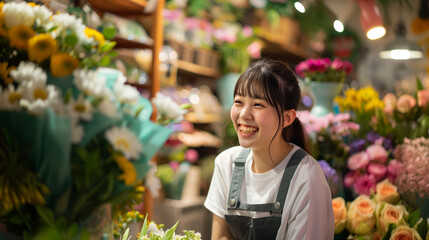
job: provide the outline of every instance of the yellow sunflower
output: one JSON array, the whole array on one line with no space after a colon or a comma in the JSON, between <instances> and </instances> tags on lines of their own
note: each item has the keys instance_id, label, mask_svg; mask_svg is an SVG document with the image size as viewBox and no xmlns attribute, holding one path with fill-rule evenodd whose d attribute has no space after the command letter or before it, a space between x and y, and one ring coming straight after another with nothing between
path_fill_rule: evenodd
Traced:
<instances>
[{"instance_id":1,"label":"yellow sunflower","mask_svg":"<svg viewBox=\"0 0 429 240\"><path fill-rule=\"evenodd\" d=\"M14 80L11 78L9 76L10 71L16 68L17 67L11 66L13 67L8 67L8 62L1 62L0 65L0 77L6 85L12 83L13 83Z\"/></svg>"},{"instance_id":2,"label":"yellow sunflower","mask_svg":"<svg viewBox=\"0 0 429 240\"><path fill-rule=\"evenodd\" d=\"M117 163L119 167L123 172L123 173L118 176L117 179L119 180L123 180L125 184L125 185L130 186L134 184L137 178L137 174L135 168L133 164L123 156L121 155L116 155L114 158L115 162Z\"/></svg>"},{"instance_id":3,"label":"yellow sunflower","mask_svg":"<svg viewBox=\"0 0 429 240\"><path fill-rule=\"evenodd\" d=\"M29 40L28 51L30 61L31 60L40 63L47 59L57 51L57 43L52 37L50 34L40 34L33 37Z\"/></svg>"},{"instance_id":4,"label":"yellow sunflower","mask_svg":"<svg viewBox=\"0 0 429 240\"><path fill-rule=\"evenodd\" d=\"M103 45L105 41L104 37L101 33L94 29L86 27L84 31L87 37L91 38L92 36L97 43L98 41L99 46L101 46Z\"/></svg>"},{"instance_id":5,"label":"yellow sunflower","mask_svg":"<svg viewBox=\"0 0 429 240\"><path fill-rule=\"evenodd\" d=\"M60 54L55 54L51 56L50 67L52 76L57 77L61 77L69 75L79 66L79 62L76 58L72 56L67 53L58 53Z\"/></svg>"},{"instance_id":6,"label":"yellow sunflower","mask_svg":"<svg viewBox=\"0 0 429 240\"><path fill-rule=\"evenodd\" d=\"M9 29L8 35L10 43L10 46L15 47L19 49L26 50L28 47L28 43L29 39L35 35L36 33L29 27L23 25L19 25Z\"/></svg>"}]
</instances>

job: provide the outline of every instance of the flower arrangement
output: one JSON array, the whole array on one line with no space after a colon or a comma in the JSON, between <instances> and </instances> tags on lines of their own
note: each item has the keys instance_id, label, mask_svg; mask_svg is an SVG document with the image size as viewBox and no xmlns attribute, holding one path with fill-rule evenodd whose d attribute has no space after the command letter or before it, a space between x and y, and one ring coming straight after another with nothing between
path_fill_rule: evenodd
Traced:
<instances>
[{"instance_id":1,"label":"flower arrangement","mask_svg":"<svg viewBox=\"0 0 429 240\"><path fill-rule=\"evenodd\" d=\"M158 225L153 222L148 223L146 216L142 225L140 232L138 232L138 240L201 240L201 234L192 230L184 230L185 235L180 235L175 233L176 227L177 229L178 222L173 226L169 229L165 231L162 229L163 225ZM122 236L121 240L128 240L133 236L130 236L130 231L128 227Z\"/></svg>"},{"instance_id":2,"label":"flower arrangement","mask_svg":"<svg viewBox=\"0 0 429 240\"><path fill-rule=\"evenodd\" d=\"M406 138L403 144L398 145L395 149L394 155L402 165L401 171L398 172L396 182L399 191L404 197L407 203L415 207L422 206L424 201L428 202L429 196L429 178L428 180L429 171L428 166L429 162L429 139L421 137L413 140ZM425 208L426 213L429 217L429 209Z\"/></svg>"},{"instance_id":3,"label":"flower arrangement","mask_svg":"<svg viewBox=\"0 0 429 240\"><path fill-rule=\"evenodd\" d=\"M380 98L378 93L375 89L370 86L358 89L350 88L346 90L343 97L338 96L333 100L338 104L340 112L350 112L352 117L353 121L360 123L361 129L360 127L359 135L364 136L369 132L373 130L380 134L384 136L388 136L389 130L388 123L383 111L384 107L384 103Z\"/></svg>"},{"instance_id":4,"label":"flower arrangement","mask_svg":"<svg viewBox=\"0 0 429 240\"><path fill-rule=\"evenodd\" d=\"M241 73L249 66L251 59L259 58L261 55L262 41L258 37L258 31L249 26L242 27L241 25L229 23L223 23L222 27L218 28L215 28L213 35L215 44L217 44L221 54L221 67L223 73Z\"/></svg>"},{"instance_id":5,"label":"flower arrangement","mask_svg":"<svg viewBox=\"0 0 429 240\"><path fill-rule=\"evenodd\" d=\"M396 186L386 180L377 184L377 192L372 197L362 194L352 201L346 204L343 198L339 197L332 200L335 219L335 239L385 239L396 240L403 239L422 240L422 238L427 236L428 221L419 217L419 210L416 210L411 213L407 210L406 206L400 203L399 195L396 190Z\"/></svg>"},{"instance_id":6,"label":"flower arrangement","mask_svg":"<svg viewBox=\"0 0 429 240\"><path fill-rule=\"evenodd\" d=\"M395 182L398 173L402 166L401 162L391 157L390 153L392 149L391 139L379 135L374 132L369 132L366 137L366 139L357 139L350 144L350 156L347 160L347 165L349 172L344 177L344 186L353 190L353 193L358 195L363 194L370 195L375 192L377 183L387 179L392 182Z\"/></svg>"},{"instance_id":7,"label":"flower arrangement","mask_svg":"<svg viewBox=\"0 0 429 240\"><path fill-rule=\"evenodd\" d=\"M298 117L304 125L307 132L311 138L313 156L317 159L326 161L337 171L343 173L346 169L346 161L349 154L349 144L360 127L357 123L351 121L351 116L347 113L334 115L333 112L321 117L313 115L308 111L300 111Z\"/></svg>"},{"instance_id":8,"label":"flower arrangement","mask_svg":"<svg viewBox=\"0 0 429 240\"><path fill-rule=\"evenodd\" d=\"M298 76L308 79L309 81L324 82L344 82L346 74L350 74L353 70L352 64L347 60L335 59L332 61L328 58L317 58L315 59L311 58L299 63L295 68L295 71Z\"/></svg>"},{"instance_id":9,"label":"flower arrangement","mask_svg":"<svg viewBox=\"0 0 429 240\"><path fill-rule=\"evenodd\" d=\"M150 121L153 109L149 100L142 97L135 88L125 84L126 78L120 71L96 66L105 65L113 55L110 51L115 43L107 41L101 33L85 27L79 19L66 13L53 14L46 7L20 2L2 3L0 5L1 78L0 91L0 174L1 201L0 220L5 224L9 233L20 235L37 235L44 226L54 229L62 235L86 236L91 215L107 204L114 210L137 197L141 198L141 185L155 177L150 160L172 133L172 129L164 125L181 119L182 111L170 106L169 111L175 113L173 119L159 106L158 113L162 118L162 124ZM157 100L158 106L165 105L161 100ZM152 186L147 184L149 191Z\"/></svg>"}]
</instances>

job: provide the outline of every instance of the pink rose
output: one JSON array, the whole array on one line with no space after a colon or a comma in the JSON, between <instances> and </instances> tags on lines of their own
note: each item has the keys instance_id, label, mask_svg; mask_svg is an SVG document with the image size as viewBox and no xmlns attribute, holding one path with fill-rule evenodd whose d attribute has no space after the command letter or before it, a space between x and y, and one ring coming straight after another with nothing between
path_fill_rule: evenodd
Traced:
<instances>
[{"instance_id":1,"label":"pink rose","mask_svg":"<svg viewBox=\"0 0 429 240\"><path fill-rule=\"evenodd\" d=\"M345 187L349 187L353 186L353 185L358 177L360 176L360 173L357 171L350 171L352 172L348 172L344 177L343 183Z\"/></svg>"},{"instance_id":2,"label":"pink rose","mask_svg":"<svg viewBox=\"0 0 429 240\"><path fill-rule=\"evenodd\" d=\"M185 157L186 161L190 162L191 163L195 163L198 159L199 155L197 151L194 149L190 149L185 152Z\"/></svg>"},{"instance_id":3,"label":"pink rose","mask_svg":"<svg viewBox=\"0 0 429 240\"><path fill-rule=\"evenodd\" d=\"M395 159L394 159L390 161L387 167L387 178L388 178L390 182L395 183L395 181L399 171L402 169L403 164L399 161Z\"/></svg>"},{"instance_id":4,"label":"pink rose","mask_svg":"<svg viewBox=\"0 0 429 240\"><path fill-rule=\"evenodd\" d=\"M382 146L374 144L374 145L369 146L366 150L366 154L367 153L370 160L371 161L378 161L383 163L387 161L388 155L386 151Z\"/></svg>"},{"instance_id":5,"label":"pink rose","mask_svg":"<svg viewBox=\"0 0 429 240\"><path fill-rule=\"evenodd\" d=\"M368 165L369 161L370 161L366 152L360 152L353 154L348 160L347 165L349 169L353 171L356 170L365 168Z\"/></svg>"},{"instance_id":6,"label":"pink rose","mask_svg":"<svg viewBox=\"0 0 429 240\"><path fill-rule=\"evenodd\" d=\"M323 72L327 70L331 63L331 61L327 58L322 58L324 59L319 58L317 59L311 59L307 60L308 62L308 68L310 72Z\"/></svg>"},{"instance_id":7,"label":"pink rose","mask_svg":"<svg viewBox=\"0 0 429 240\"><path fill-rule=\"evenodd\" d=\"M295 71L297 75L301 77L305 77L305 71L306 73L309 69L309 66L307 62L305 61L300 63L295 67Z\"/></svg>"},{"instance_id":8,"label":"pink rose","mask_svg":"<svg viewBox=\"0 0 429 240\"><path fill-rule=\"evenodd\" d=\"M178 170L180 165L179 162L175 161L171 161L168 163L171 168L175 171Z\"/></svg>"},{"instance_id":9,"label":"pink rose","mask_svg":"<svg viewBox=\"0 0 429 240\"><path fill-rule=\"evenodd\" d=\"M261 55L261 50L262 46L261 45L258 41L255 41L251 43L247 48L248 53L249 53L252 58L259 58Z\"/></svg>"},{"instance_id":10,"label":"pink rose","mask_svg":"<svg viewBox=\"0 0 429 240\"><path fill-rule=\"evenodd\" d=\"M396 106L399 112L403 113L407 113L408 112L413 108L414 108L416 104L416 100L414 97L405 94L405 95L400 96L397 102Z\"/></svg>"},{"instance_id":11,"label":"pink rose","mask_svg":"<svg viewBox=\"0 0 429 240\"><path fill-rule=\"evenodd\" d=\"M420 107L426 107L426 106L429 102L429 89L423 89L425 90L421 90L417 92L417 96L418 104Z\"/></svg>"},{"instance_id":12,"label":"pink rose","mask_svg":"<svg viewBox=\"0 0 429 240\"><path fill-rule=\"evenodd\" d=\"M358 194L364 194L369 196L376 191L376 180L374 176L369 174L367 174L357 178L353 186L354 187L354 191Z\"/></svg>"},{"instance_id":13,"label":"pink rose","mask_svg":"<svg viewBox=\"0 0 429 240\"><path fill-rule=\"evenodd\" d=\"M249 26L244 26L242 32L243 30L243 34L245 37L249 37L253 35L253 31L251 27Z\"/></svg>"},{"instance_id":14,"label":"pink rose","mask_svg":"<svg viewBox=\"0 0 429 240\"><path fill-rule=\"evenodd\" d=\"M367 168L367 171L375 177L377 181L383 180L385 178L387 171L387 169L385 165L384 164L374 163L370 163Z\"/></svg>"},{"instance_id":15,"label":"pink rose","mask_svg":"<svg viewBox=\"0 0 429 240\"><path fill-rule=\"evenodd\" d=\"M395 111L397 99L395 95L391 93L389 93L385 95L383 99L384 105L385 105L384 110L385 113L390 115L393 114L394 109Z\"/></svg>"},{"instance_id":16,"label":"pink rose","mask_svg":"<svg viewBox=\"0 0 429 240\"><path fill-rule=\"evenodd\" d=\"M334 60L331 65L331 68L338 71L342 71L345 70L344 67L344 62L341 60L337 58L335 59Z\"/></svg>"}]
</instances>

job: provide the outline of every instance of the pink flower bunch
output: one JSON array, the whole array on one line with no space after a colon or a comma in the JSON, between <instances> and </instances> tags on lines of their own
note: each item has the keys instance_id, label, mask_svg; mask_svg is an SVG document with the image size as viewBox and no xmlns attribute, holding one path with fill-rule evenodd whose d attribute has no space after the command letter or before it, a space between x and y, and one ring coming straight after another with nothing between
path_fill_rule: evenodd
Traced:
<instances>
[{"instance_id":1,"label":"pink flower bunch","mask_svg":"<svg viewBox=\"0 0 429 240\"><path fill-rule=\"evenodd\" d=\"M404 139L404 143L396 147L394 154L397 159L402 163L401 171L397 172L397 177L396 184L400 193L405 193L410 192L417 193L421 196L429 196L429 139L422 137L412 140L408 139Z\"/></svg>"},{"instance_id":2,"label":"pink flower bunch","mask_svg":"<svg viewBox=\"0 0 429 240\"><path fill-rule=\"evenodd\" d=\"M333 113L329 113L321 117L312 115L309 111L299 111L298 117L302 123L303 123L308 134L313 135L318 133L325 132L330 135L331 139L339 140L346 136L350 135L354 132L359 131L359 124L358 124L349 120L351 117L349 113L342 113L335 115Z\"/></svg>"},{"instance_id":3,"label":"pink flower bunch","mask_svg":"<svg viewBox=\"0 0 429 240\"><path fill-rule=\"evenodd\" d=\"M303 77L308 77L312 81L324 81L339 82L344 80L345 75L350 73L353 71L353 67L350 62L345 60L335 59L332 61L328 58L319 58L315 59L311 58L304 61L300 63L295 67L295 71L298 76Z\"/></svg>"},{"instance_id":4,"label":"pink flower bunch","mask_svg":"<svg viewBox=\"0 0 429 240\"><path fill-rule=\"evenodd\" d=\"M381 144L380 142L376 142L365 149L350 156L347 162L347 167L351 171L344 176L344 186L347 187L352 188L356 194L363 194L370 195L375 192L375 188L377 183L387 178L390 181L394 183L402 164L398 160L392 159L389 162L389 155L385 148Z\"/></svg>"}]
</instances>

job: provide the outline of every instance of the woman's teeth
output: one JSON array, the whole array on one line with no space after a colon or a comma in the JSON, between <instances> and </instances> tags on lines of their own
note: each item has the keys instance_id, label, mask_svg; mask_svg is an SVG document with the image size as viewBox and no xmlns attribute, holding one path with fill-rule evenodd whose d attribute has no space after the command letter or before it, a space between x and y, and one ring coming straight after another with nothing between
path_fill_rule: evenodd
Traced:
<instances>
[{"instance_id":1,"label":"woman's teeth","mask_svg":"<svg viewBox=\"0 0 429 240\"><path fill-rule=\"evenodd\" d=\"M240 131L244 133L252 133L258 131L258 128L252 127L250 127L240 126Z\"/></svg>"}]
</instances>

